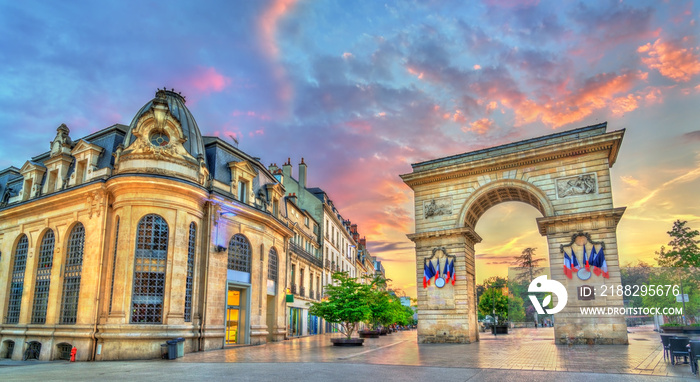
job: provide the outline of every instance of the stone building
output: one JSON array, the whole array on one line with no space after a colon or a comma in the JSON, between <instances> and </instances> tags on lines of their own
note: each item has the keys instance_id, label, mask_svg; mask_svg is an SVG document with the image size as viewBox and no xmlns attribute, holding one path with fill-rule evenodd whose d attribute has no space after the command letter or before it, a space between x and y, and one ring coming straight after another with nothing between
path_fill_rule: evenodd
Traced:
<instances>
[{"instance_id":1,"label":"stone building","mask_svg":"<svg viewBox=\"0 0 700 382\"><path fill-rule=\"evenodd\" d=\"M203 137L182 96L172 91L158 90L155 97L138 111L129 126L117 124L77 140L71 139L68 127L61 125L47 152L29 159L20 169L11 167L0 172L0 356L19 360L28 345L39 349L41 360L59 359L75 345L78 360L109 360L159 357L164 341L177 337L185 338L185 352L221 348L230 344L257 344L284 339L286 331L285 279L288 244L294 233L279 214L285 196L284 186L256 159L217 137Z\"/></svg>"},{"instance_id":2,"label":"stone building","mask_svg":"<svg viewBox=\"0 0 700 382\"><path fill-rule=\"evenodd\" d=\"M289 289L293 297L293 301L287 303L288 327L288 336L293 337L320 334L322 326L322 319L308 314L309 303L320 301L321 297L321 283L323 268L318 236L318 222L307 212L296 205L296 196L292 194L285 197L286 203L286 212L289 226L295 234L290 241L287 259L288 263Z\"/></svg>"}]
</instances>

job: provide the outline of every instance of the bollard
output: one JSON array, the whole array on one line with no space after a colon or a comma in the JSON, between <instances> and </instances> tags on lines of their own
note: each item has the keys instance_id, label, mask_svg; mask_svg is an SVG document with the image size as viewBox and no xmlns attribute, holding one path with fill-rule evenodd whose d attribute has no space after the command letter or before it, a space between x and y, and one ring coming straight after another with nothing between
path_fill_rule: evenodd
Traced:
<instances>
[{"instance_id":1,"label":"bollard","mask_svg":"<svg viewBox=\"0 0 700 382\"><path fill-rule=\"evenodd\" d=\"M77 350L76 346L71 349L71 353L70 362L75 362L75 361Z\"/></svg>"}]
</instances>

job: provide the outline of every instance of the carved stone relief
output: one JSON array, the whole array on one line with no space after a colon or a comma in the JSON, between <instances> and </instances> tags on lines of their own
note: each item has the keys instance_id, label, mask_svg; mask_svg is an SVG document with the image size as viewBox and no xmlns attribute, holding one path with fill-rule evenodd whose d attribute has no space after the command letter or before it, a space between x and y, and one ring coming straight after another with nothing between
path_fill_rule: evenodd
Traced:
<instances>
[{"instance_id":1,"label":"carved stone relief","mask_svg":"<svg viewBox=\"0 0 700 382\"><path fill-rule=\"evenodd\" d=\"M564 198L570 196L574 196L590 194L595 194L597 189L597 181L594 173L590 173L572 177L560 178L556 180L557 198Z\"/></svg>"},{"instance_id":2,"label":"carved stone relief","mask_svg":"<svg viewBox=\"0 0 700 382\"><path fill-rule=\"evenodd\" d=\"M444 198L439 198L424 202L423 206L425 218L427 218L445 215L452 215L452 197L446 197Z\"/></svg>"}]
</instances>

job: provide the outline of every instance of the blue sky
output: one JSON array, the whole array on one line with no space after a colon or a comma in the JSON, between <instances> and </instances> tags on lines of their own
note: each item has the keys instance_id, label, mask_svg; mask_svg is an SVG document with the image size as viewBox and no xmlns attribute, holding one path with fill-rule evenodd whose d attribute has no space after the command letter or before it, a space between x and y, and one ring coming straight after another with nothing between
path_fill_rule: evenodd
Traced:
<instances>
[{"instance_id":1,"label":"blue sky","mask_svg":"<svg viewBox=\"0 0 700 382\"><path fill-rule=\"evenodd\" d=\"M607 121L609 130L627 129L620 156L612 172L615 205L629 207L618 229L622 261L653 260L653 252L668 241L667 232L676 218L688 220L691 227L700 228L697 193L700 184L698 111L700 107L700 57L697 3L690 1L588 1L584 2L491 0L487 1L206 1L0 1L0 129L0 167L21 166L28 158L46 151L58 125L66 122L74 139L117 123L128 124L140 107L164 86L182 92L204 135L237 136L242 149L270 164L304 160L309 166L309 185L325 188L346 217L359 224L376 254L385 259L390 278L410 294L415 294L413 251L404 234L413 231L412 194L397 175L410 172L412 163ZM476 227L486 241L478 246L477 278L506 273L503 263L529 245L546 249L534 226L535 211L527 205L509 203L493 208ZM527 224L503 224L517 216Z\"/></svg>"}]
</instances>

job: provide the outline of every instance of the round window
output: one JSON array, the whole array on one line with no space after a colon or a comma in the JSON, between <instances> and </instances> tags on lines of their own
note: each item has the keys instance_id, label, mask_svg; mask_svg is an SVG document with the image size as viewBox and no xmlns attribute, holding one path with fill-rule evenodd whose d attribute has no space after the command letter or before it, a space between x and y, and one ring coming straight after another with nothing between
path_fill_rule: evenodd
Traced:
<instances>
[{"instance_id":1,"label":"round window","mask_svg":"<svg viewBox=\"0 0 700 382\"><path fill-rule=\"evenodd\" d=\"M168 144L169 142L169 136L163 132L159 131L155 132L153 132L150 137L150 142L155 146L164 146Z\"/></svg>"}]
</instances>

